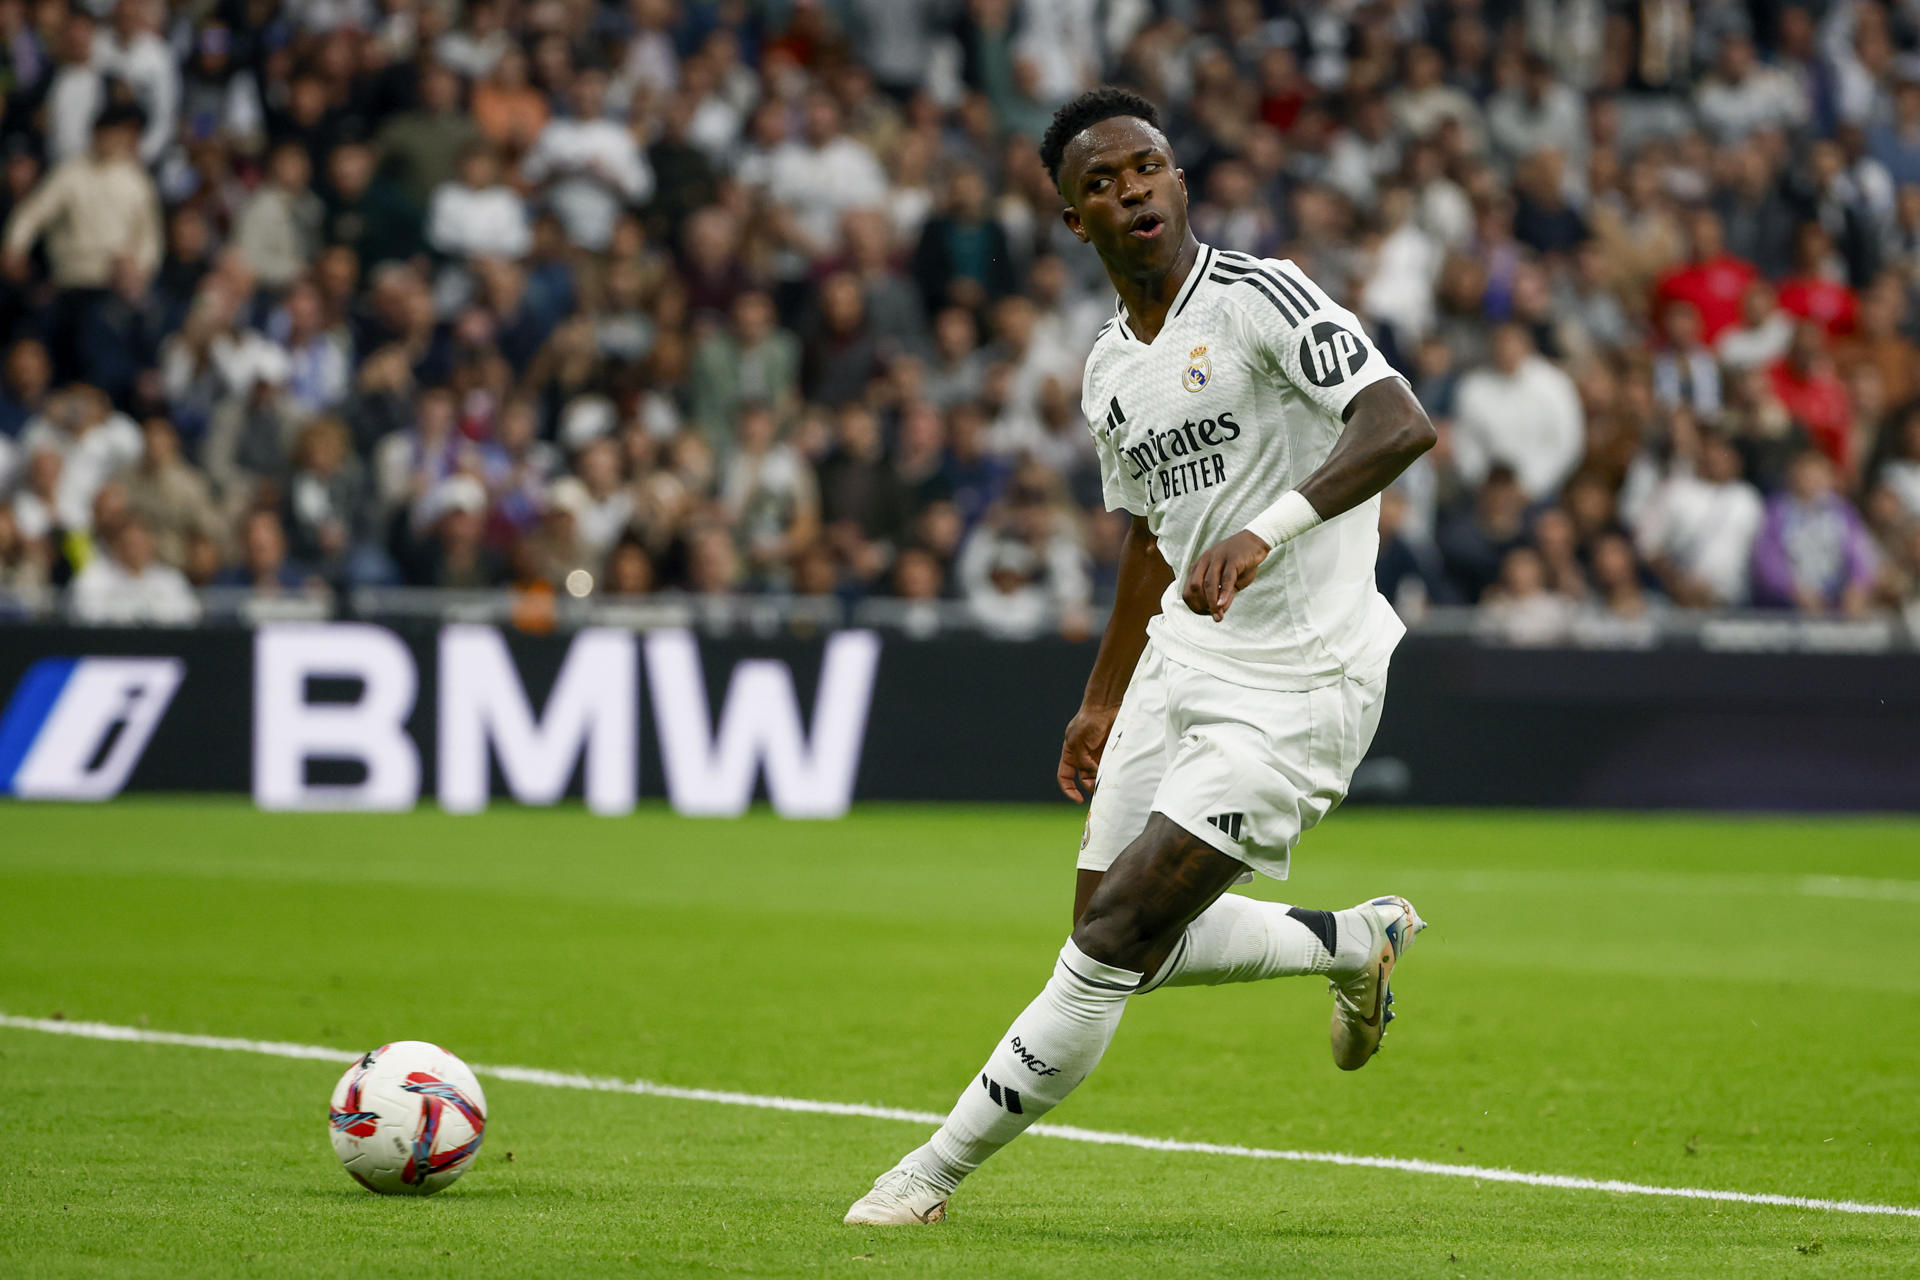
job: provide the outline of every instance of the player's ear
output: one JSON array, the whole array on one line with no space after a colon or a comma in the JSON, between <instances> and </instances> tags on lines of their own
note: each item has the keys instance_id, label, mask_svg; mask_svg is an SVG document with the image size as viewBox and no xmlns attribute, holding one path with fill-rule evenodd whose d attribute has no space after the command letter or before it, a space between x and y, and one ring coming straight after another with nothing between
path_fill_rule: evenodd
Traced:
<instances>
[{"instance_id":1,"label":"player's ear","mask_svg":"<svg viewBox=\"0 0 1920 1280\"><path fill-rule=\"evenodd\" d=\"M1070 205L1063 209L1061 215L1064 223L1072 234L1082 242L1086 242L1088 238L1077 209Z\"/></svg>"},{"instance_id":2,"label":"player's ear","mask_svg":"<svg viewBox=\"0 0 1920 1280\"><path fill-rule=\"evenodd\" d=\"M1176 168L1176 179L1183 198L1190 198L1189 195L1184 173L1184 169Z\"/></svg>"}]
</instances>

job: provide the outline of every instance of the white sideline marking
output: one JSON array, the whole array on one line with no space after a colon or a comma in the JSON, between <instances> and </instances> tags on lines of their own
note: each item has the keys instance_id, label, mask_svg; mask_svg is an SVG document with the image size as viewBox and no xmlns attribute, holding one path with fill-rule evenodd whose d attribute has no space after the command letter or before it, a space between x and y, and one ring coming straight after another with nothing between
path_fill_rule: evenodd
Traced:
<instances>
[{"instance_id":1,"label":"white sideline marking","mask_svg":"<svg viewBox=\"0 0 1920 1280\"><path fill-rule=\"evenodd\" d=\"M1552 1188L1774 1206L1865 1215L1920 1218L1920 1207L1783 1195L1655 1185L1436 1162L1419 1159L1263 1148L1165 1139L1060 1125L1034 1124L1028 1132L1039 1136L1156 1151L1370 1168ZM945 1115L907 1109L693 1088L524 1067L473 1065L476 1074L527 1084L745 1106L778 1111L860 1117L939 1125ZM292 1043L158 1031L101 1023L29 1018L0 1014L0 1027L111 1041L124 1041L254 1053L284 1058L322 1060L344 1064L359 1055L351 1051Z\"/></svg>"},{"instance_id":2,"label":"white sideline marking","mask_svg":"<svg viewBox=\"0 0 1920 1280\"><path fill-rule=\"evenodd\" d=\"M1870 900L1885 900L1905 902L1920 902L1920 881L1831 876L1807 876L1801 882L1800 891L1807 896Z\"/></svg>"}]
</instances>

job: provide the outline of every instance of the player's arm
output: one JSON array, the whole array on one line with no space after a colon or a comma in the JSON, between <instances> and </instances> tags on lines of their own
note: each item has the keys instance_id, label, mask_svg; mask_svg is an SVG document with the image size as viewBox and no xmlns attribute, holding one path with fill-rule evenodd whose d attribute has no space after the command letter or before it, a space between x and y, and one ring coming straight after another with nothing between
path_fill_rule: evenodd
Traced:
<instances>
[{"instance_id":1,"label":"player's arm","mask_svg":"<svg viewBox=\"0 0 1920 1280\"><path fill-rule=\"evenodd\" d=\"M1437 441L1437 433L1427 415L1402 379L1385 378L1362 389L1347 406L1345 427L1326 461L1295 489L1283 495L1240 532L1214 545L1194 561L1182 595L1189 608L1221 621L1238 590L1246 588L1273 547L1376 496Z\"/></svg>"},{"instance_id":2,"label":"player's arm","mask_svg":"<svg viewBox=\"0 0 1920 1280\"><path fill-rule=\"evenodd\" d=\"M1145 516L1134 515L1121 551L1115 600L1080 707L1066 731L1056 779L1063 793L1077 802L1085 800L1124 693L1147 641L1147 622L1160 611L1160 601L1174 574L1160 553Z\"/></svg>"}]
</instances>

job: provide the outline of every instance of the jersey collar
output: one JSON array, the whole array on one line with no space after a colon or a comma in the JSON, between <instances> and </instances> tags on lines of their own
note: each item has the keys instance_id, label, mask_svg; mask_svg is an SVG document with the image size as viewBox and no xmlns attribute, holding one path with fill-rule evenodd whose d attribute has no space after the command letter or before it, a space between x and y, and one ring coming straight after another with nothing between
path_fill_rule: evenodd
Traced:
<instances>
[{"instance_id":1,"label":"jersey collar","mask_svg":"<svg viewBox=\"0 0 1920 1280\"><path fill-rule=\"evenodd\" d=\"M1201 243L1201 250L1168 313L1166 321L1162 324L1162 333L1179 316L1196 291L1210 266L1215 255L1214 247ZM1116 295L1116 314L1119 331L1126 340L1140 342L1129 325L1124 301Z\"/></svg>"}]
</instances>

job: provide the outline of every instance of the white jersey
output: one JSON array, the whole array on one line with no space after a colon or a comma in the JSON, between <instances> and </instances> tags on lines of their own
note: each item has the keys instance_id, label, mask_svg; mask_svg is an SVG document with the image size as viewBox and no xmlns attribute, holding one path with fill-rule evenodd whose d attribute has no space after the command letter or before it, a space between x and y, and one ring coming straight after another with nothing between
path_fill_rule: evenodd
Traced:
<instances>
[{"instance_id":1,"label":"white jersey","mask_svg":"<svg viewBox=\"0 0 1920 1280\"><path fill-rule=\"evenodd\" d=\"M1189 610L1181 597L1188 569L1200 553L1236 532L1324 463L1343 428L1343 411L1362 388L1398 374L1367 337L1357 317L1335 303L1294 265L1204 246L1154 342L1143 344L1130 330L1123 310L1101 330L1083 375L1083 408L1098 449L1107 506L1145 517L1176 577L1148 634L1168 658L1231 682L1271 689L1303 689L1346 674L1366 679L1382 674L1405 627L1376 587L1378 497L1276 548L1219 623Z\"/></svg>"}]
</instances>

